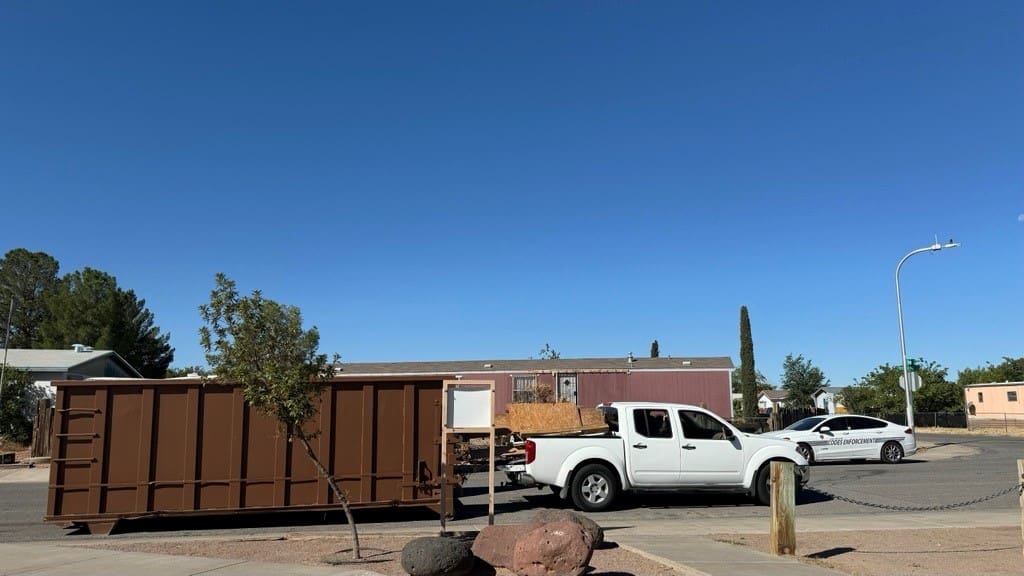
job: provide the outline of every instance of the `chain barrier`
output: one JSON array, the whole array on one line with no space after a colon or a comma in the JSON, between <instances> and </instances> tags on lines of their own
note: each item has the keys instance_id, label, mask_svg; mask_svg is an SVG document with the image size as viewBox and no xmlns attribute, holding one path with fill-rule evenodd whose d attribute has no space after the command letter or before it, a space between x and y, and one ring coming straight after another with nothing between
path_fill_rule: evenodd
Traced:
<instances>
[{"instance_id":1,"label":"chain barrier","mask_svg":"<svg viewBox=\"0 0 1024 576\"><path fill-rule=\"evenodd\" d=\"M908 506L881 504L873 503L843 496L831 493L822 489L811 487L807 488L825 496L841 501L857 505L882 509L886 510L911 512L922 511L938 511L954 509L969 506L997 498L1016 491L1020 494L1024 494L1024 483L1019 483L987 496L967 501L951 504L947 504L931 506Z\"/></svg>"}]
</instances>

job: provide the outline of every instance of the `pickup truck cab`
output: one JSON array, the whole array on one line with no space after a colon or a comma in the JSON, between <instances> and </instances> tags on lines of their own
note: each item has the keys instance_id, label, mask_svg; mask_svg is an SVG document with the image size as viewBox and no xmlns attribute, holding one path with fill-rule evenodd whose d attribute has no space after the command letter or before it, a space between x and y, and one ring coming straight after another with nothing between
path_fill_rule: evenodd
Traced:
<instances>
[{"instance_id":1,"label":"pickup truck cab","mask_svg":"<svg viewBox=\"0 0 1024 576\"><path fill-rule=\"evenodd\" d=\"M577 508L586 511L600 511L611 507L623 491L725 491L746 493L764 505L770 502L769 481L771 461L789 461L795 464L797 490L809 480L808 462L791 441L743 433L710 411L692 405L639 402L617 403L601 404L610 432L596 436L534 437L526 441L526 467L523 479L524 484L549 485L564 499L570 497Z\"/></svg>"}]
</instances>

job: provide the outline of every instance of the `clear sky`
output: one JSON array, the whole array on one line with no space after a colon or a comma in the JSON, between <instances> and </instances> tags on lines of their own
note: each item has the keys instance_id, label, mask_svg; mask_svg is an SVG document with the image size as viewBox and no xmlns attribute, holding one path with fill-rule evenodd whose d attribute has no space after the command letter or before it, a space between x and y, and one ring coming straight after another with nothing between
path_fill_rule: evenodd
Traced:
<instances>
[{"instance_id":1,"label":"clear sky","mask_svg":"<svg viewBox=\"0 0 1024 576\"><path fill-rule=\"evenodd\" d=\"M644 356L657 338L663 356L730 356L739 363L739 306L750 308L757 368L777 384L786 353L803 354L841 386L900 356L894 280L895 265L909 250L954 237L963 247L913 257L901 272L908 352L957 370L1024 354L1024 2L364 2L45 2L9 0L0 4L0 251L22 247L57 257L62 274L87 266L103 270L143 298L176 349L175 366L203 364L197 307L207 300L217 271L301 311L321 331L321 349L351 362L535 357L546 341L564 357Z\"/></svg>"}]
</instances>

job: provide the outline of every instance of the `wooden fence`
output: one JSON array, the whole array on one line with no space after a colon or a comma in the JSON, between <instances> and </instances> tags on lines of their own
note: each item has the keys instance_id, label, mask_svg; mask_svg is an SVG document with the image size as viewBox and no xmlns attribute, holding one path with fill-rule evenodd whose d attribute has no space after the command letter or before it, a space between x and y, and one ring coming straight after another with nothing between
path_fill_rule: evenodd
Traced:
<instances>
[{"instance_id":1,"label":"wooden fence","mask_svg":"<svg viewBox=\"0 0 1024 576\"><path fill-rule=\"evenodd\" d=\"M51 453L51 443L53 419L53 408L51 399L41 399L37 405L37 411L33 425L33 432L31 450L31 457L50 457Z\"/></svg>"}]
</instances>

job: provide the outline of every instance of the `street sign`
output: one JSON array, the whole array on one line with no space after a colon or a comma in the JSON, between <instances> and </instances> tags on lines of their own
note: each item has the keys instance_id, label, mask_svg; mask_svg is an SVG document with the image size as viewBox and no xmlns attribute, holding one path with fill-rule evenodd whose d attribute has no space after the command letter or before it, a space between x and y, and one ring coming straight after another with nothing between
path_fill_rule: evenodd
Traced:
<instances>
[{"instance_id":1,"label":"street sign","mask_svg":"<svg viewBox=\"0 0 1024 576\"><path fill-rule=\"evenodd\" d=\"M910 372L909 375L911 383L911 390L916 392L920 388L922 384L922 380L920 375L915 372ZM899 378L899 384L902 389L906 389L906 383L905 379L902 374Z\"/></svg>"}]
</instances>

